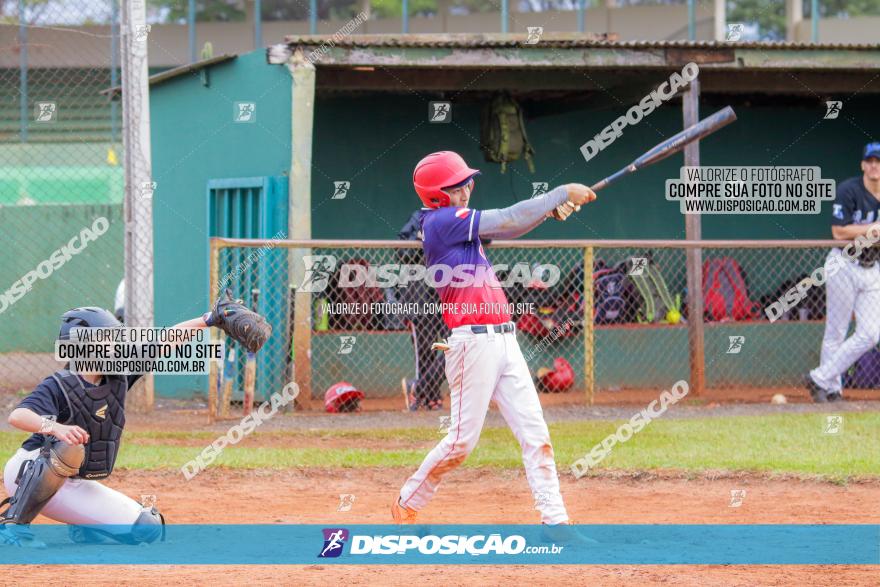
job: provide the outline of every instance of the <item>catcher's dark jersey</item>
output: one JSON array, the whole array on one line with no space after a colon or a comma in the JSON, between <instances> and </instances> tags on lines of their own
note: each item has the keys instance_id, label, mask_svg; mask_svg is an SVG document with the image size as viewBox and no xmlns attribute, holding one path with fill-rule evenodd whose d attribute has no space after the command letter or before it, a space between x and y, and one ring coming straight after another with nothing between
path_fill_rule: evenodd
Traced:
<instances>
[{"instance_id":1,"label":"catcher's dark jersey","mask_svg":"<svg viewBox=\"0 0 880 587\"><path fill-rule=\"evenodd\" d=\"M16 407L29 409L41 416L55 416L58 423L67 423L71 416L67 401L57 383L50 375L45 379L26 397ZM22 448L26 450L33 450L41 447L44 441L44 436L40 434L33 434L23 443ZM127 375L129 389L142 375ZM83 387L90 388L98 387L82 379Z\"/></svg>"}]
</instances>

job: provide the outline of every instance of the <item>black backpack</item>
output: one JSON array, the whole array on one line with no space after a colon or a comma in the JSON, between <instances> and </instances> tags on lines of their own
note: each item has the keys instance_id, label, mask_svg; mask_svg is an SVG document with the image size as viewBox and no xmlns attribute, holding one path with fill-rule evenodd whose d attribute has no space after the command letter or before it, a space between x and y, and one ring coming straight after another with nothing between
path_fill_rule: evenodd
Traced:
<instances>
[{"instance_id":1,"label":"black backpack","mask_svg":"<svg viewBox=\"0 0 880 587\"><path fill-rule=\"evenodd\" d=\"M626 272L626 264L622 263L612 268L601 266L593 274L593 287L594 293L593 308L594 324L615 324L632 322L635 316L635 294L633 285Z\"/></svg>"}]
</instances>

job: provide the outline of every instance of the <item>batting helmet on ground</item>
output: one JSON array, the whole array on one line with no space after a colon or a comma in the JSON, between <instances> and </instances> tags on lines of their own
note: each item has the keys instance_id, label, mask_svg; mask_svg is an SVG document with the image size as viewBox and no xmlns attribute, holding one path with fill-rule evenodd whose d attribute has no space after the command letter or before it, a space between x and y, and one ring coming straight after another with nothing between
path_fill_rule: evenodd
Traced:
<instances>
[{"instance_id":1,"label":"batting helmet on ground","mask_svg":"<svg viewBox=\"0 0 880 587\"><path fill-rule=\"evenodd\" d=\"M324 400L326 412L333 413L353 412L360 410L359 401L365 397L362 392L346 381L340 381L326 390Z\"/></svg>"},{"instance_id":2,"label":"batting helmet on ground","mask_svg":"<svg viewBox=\"0 0 880 587\"><path fill-rule=\"evenodd\" d=\"M69 310L62 315L58 340L69 340L70 336L70 331L74 328L102 328L121 327L122 325L110 311L97 307L82 307Z\"/></svg>"},{"instance_id":3,"label":"batting helmet on ground","mask_svg":"<svg viewBox=\"0 0 880 587\"><path fill-rule=\"evenodd\" d=\"M425 206L429 208L438 208L450 205L449 196L441 190L445 188L457 187L467 182L481 171L469 168L463 158L457 153L450 151L441 151L426 156L416 165L413 175L413 182L416 191Z\"/></svg>"},{"instance_id":4,"label":"batting helmet on ground","mask_svg":"<svg viewBox=\"0 0 880 587\"><path fill-rule=\"evenodd\" d=\"M538 370L538 386L541 391L556 393L568 390L574 384L574 373L570 364L565 358L557 357L554 361L552 370L544 368Z\"/></svg>"}]
</instances>

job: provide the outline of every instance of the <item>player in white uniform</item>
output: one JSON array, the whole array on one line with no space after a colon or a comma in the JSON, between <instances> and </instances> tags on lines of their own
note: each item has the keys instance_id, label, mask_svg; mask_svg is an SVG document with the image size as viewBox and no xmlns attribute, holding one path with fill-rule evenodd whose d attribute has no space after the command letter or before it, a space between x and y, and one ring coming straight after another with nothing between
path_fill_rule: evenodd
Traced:
<instances>
[{"instance_id":1,"label":"player in white uniform","mask_svg":"<svg viewBox=\"0 0 880 587\"><path fill-rule=\"evenodd\" d=\"M595 200L596 196L586 185L572 184L558 187L539 198L524 201L505 209L480 211L467 208L478 170L469 168L458 154L445 151L428 155L416 166L413 177L415 189L426 207L422 218L423 246L430 273L438 267L471 267L474 274L487 276L466 287L441 287L438 292L445 309L443 317L451 332L445 357L445 370L450 389L451 419L448 434L427 456L418 470L406 481L392 505L392 517L398 523L414 523L418 511L424 508L434 495L444 475L462 463L478 442L490 401L494 400L521 446L527 478L543 523L551 525L566 524L570 521L562 500L549 433L535 387L525 360L519 347L507 307L507 301L482 247L481 238L515 238L533 230L560 206L581 205Z\"/></svg>"},{"instance_id":2,"label":"player in white uniform","mask_svg":"<svg viewBox=\"0 0 880 587\"><path fill-rule=\"evenodd\" d=\"M842 400L842 375L851 365L880 341L880 263L878 259L878 245L862 250L857 259L848 259L840 248L831 249L826 259L826 324L821 353L820 365L807 375L806 384L814 401L820 403ZM863 175L848 179L838 185L832 213L832 236L839 240L853 240L878 230L873 228L880 219L880 143L874 142L865 147L861 164ZM855 318L855 331L848 339L847 335L853 314Z\"/></svg>"}]
</instances>

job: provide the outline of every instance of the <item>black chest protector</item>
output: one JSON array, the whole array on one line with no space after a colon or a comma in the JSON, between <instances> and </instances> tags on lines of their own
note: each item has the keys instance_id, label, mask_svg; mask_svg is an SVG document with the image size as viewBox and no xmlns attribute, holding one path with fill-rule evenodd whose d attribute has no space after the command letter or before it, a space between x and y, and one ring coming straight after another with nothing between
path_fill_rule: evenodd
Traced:
<instances>
[{"instance_id":1,"label":"black chest protector","mask_svg":"<svg viewBox=\"0 0 880 587\"><path fill-rule=\"evenodd\" d=\"M65 396L69 405L71 416L65 424L75 424L89 433L89 441L85 446L85 457L77 477L88 479L104 479L112 472L120 445L121 436L125 423L124 407L128 384L124 377L105 376L105 383L96 387L85 387L77 376L65 370L52 374Z\"/></svg>"}]
</instances>

